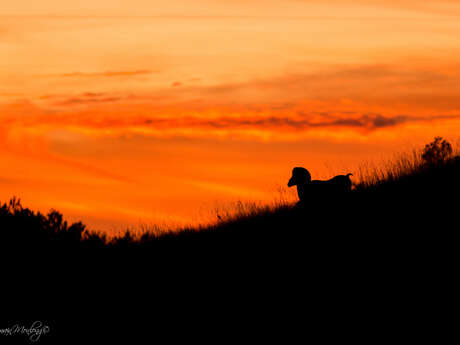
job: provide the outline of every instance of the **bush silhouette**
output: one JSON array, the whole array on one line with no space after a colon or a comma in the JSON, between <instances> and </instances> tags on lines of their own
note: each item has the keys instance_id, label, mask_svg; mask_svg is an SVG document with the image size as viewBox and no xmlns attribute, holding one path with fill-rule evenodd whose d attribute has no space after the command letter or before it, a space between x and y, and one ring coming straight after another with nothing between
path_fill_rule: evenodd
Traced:
<instances>
[{"instance_id":1,"label":"bush silhouette","mask_svg":"<svg viewBox=\"0 0 460 345\"><path fill-rule=\"evenodd\" d=\"M450 143L445 140L441 137L435 137L433 142L427 144L423 150L422 154L422 158L423 162L427 165L433 165L444 162L452 156L452 147Z\"/></svg>"},{"instance_id":2,"label":"bush silhouette","mask_svg":"<svg viewBox=\"0 0 460 345\"><path fill-rule=\"evenodd\" d=\"M1 244L4 250L16 246L23 248L34 248L44 250L54 247L60 247L64 249L70 246L74 247L79 246L82 240L87 237L86 227L82 222L77 222L70 225L63 219L63 215L59 212L55 210L51 210L46 216L42 214L23 207L19 198L14 197L7 203L0 204L0 230Z\"/></svg>"}]
</instances>

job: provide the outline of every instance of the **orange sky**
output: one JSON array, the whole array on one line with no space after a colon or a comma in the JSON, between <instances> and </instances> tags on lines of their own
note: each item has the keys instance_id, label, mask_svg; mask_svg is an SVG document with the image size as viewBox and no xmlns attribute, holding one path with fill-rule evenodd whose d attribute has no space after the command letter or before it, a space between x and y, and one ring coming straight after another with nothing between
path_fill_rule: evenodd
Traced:
<instances>
[{"instance_id":1,"label":"orange sky","mask_svg":"<svg viewBox=\"0 0 460 345\"><path fill-rule=\"evenodd\" d=\"M316 179L355 169L365 160L377 159L424 144L438 134L456 142L460 126L460 3L456 1L335 0L331 1L283 0L248 1L172 0L167 2L147 0L81 0L75 3L51 0L36 2L17 0L1 6L0 20L0 202L17 194L26 206L45 211L52 207L61 211L71 220L82 220L92 227L108 231L122 230L124 226L156 222L177 223L198 222L206 219L215 205L240 199L268 201L275 197L279 186L284 186L294 165L306 166Z\"/></svg>"}]
</instances>

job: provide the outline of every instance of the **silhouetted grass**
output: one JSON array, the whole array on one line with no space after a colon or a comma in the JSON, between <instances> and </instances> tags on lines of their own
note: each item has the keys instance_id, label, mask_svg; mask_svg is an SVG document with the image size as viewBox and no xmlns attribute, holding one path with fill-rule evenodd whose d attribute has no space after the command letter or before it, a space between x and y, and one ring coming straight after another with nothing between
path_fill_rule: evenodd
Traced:
<instances>
[{"instance_id":1,"label":"silhouetted grass","mask_svg":"<svg viewBox=\"0 0 460 345\"><path fill-rule=\"evenodd\" d=\"M127 231L123 234L111 237L99 232L89 230L80 222L69 225L58 211L52 210L46 215L32 211L22 206L19 199L14 198L0 206L1 242L4 249L31 250L56 251L77 250L118 250L138 248L157 248L161 243L184 242L228 241L235 240L249 242L265 241L274 238L281 240L292 238L301 238L310 234L331 231L365 231L369 233L383 227L388 233L398 226L401 233L412 230L415 226L419 230L430 224L439 228L452 214L448 214L459 200L460 156L452 157L436 164L424 164L418 151L411 154L399 156L390 164L360 172L360 180L349 195L343 195L332 198L316 196L306 208L298 208L284 199L270 205L238 202L230 209L216 209L216 224L194 227L184 227L175 231L145 227L141 232Z\"/></svg>"}]
</instances>

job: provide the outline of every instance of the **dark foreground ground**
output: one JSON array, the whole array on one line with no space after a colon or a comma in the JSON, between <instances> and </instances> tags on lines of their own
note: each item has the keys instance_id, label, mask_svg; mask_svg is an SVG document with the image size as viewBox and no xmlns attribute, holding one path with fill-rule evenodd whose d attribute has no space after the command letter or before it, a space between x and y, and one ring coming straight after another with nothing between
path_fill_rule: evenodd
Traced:
<instances>
[{"instance_id":1,"label":"dark foreground ground","mask_svg":"<svg viewBox=\"0 0 460 345\"><path fill-rule=\"evenodd\" d=\"M333 339L374 341L384 339L388 341L412 340L417 336L430 336L433 330L439 340L456 322L450 315L457 312L458 276L460 161L458 157L438 165L420 168L407 175L366 186L359 186L349 194L331 197L318 196L306 207L285 206L235 218L201 230L191 229L158 237L147 234L137 239L127 236L110 241L94 233L87 232L82 224L65 225L57 212L43 217L12 202L0 208L1 246L3 257L3 315L12 323L29 324L35 319L49 324L51 329L43 340L77 339L80 343L126 339L133 343L157 343L165 334L171 342L185 336L188 342L207 339L217 344L225 340L243 342L283 342L318 340L327 343ZM399 330L406 334L395 338Z\"/></svg>"}]
</instances>

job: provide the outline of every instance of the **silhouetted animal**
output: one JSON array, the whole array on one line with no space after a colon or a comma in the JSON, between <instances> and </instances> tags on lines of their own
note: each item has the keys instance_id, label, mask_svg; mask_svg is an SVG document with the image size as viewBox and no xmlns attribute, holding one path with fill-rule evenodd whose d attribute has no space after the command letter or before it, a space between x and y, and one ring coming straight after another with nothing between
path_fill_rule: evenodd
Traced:
<instances>
[{"instance_id":1,"label":"silhouetted animal","mask_svg":"<svg viewBox=\"0 0 460 345\"><path fill-rule=\"evenodd\" d=\"M300 167L295 167L292 171L292 176L288 183L288 187L297 186L297 190L300 204L309 201L313 201L310 197L322 196L347 192L351 191L352 183L350 179L351 173L344 175L338 175L329 180L311 180L311 176L307 169Z\"/></svg>"}]
</instances>

